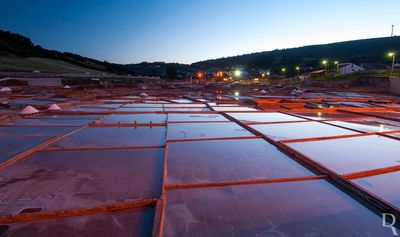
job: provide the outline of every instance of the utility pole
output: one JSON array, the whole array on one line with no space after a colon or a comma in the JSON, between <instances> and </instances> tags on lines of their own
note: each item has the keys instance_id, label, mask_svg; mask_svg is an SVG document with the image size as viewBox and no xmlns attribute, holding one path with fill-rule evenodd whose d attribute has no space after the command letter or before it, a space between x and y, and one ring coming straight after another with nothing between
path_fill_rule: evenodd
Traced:
<instances>
[{"instance_id":1,"label":"utility pole","mask_svg":"<svg viewBox=\"0 0 400 237\"><path fill-rule=\"evenodd\" d=\"M391 72L391 78L393 75L394 68L395 58L395 54L393 53L392 63Z\"/></svg>"},{"instance_id":2,"label":"utility pole","mask_svg":"<svg viewBox=\"0 0 400 237\"><path fill-rule=\"evenodd\" d=\"M392 57L392 63L390 77L394 76L393 75L395 60L395 56L396 56L395 52L389 52L388 55L390 57Z\"/></svg>"},{"instance_id":3,"label":"utility pole","mask_svg":"<svg viewBox=\"0 0 400 237\"><path fill-rule=\"evenodd\" d=\"M392 25L391 32L391 37L393 37L394 25Z\"/></svg>"},{"instance_id":4,"label":"utility pole","mask_svg":"<svg viewBox=\"0 0 400 237\"><path fill-rule=\"evenodd\" d=\"M336 64L336 69L335 73L338 74L339 74L339 61L334 61L335 66Z\"/></svg>"}]
</instances>

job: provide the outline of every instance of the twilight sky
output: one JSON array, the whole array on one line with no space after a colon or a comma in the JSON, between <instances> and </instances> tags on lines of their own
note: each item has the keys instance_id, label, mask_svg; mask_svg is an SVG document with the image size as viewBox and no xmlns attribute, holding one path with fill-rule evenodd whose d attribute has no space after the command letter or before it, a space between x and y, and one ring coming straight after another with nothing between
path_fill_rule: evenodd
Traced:
<instances>
[{"instance_id":1,"label":"twilight sky","mask_svg":"<svg viewBox=\"0 0 400 237\"><path fill-rule=\"evenodd\" d=\"M13 0L1 2L0 11L0 29L16 32L31 38L34 43L46 48L76 53L101 60L120 63L135 63L145 61L159 61L189 63L207 59L277 49L357 39L390 36L391 25L395 24L395 35L400 35L400 0L232 0Z\"/></svg>"}]
</instances>

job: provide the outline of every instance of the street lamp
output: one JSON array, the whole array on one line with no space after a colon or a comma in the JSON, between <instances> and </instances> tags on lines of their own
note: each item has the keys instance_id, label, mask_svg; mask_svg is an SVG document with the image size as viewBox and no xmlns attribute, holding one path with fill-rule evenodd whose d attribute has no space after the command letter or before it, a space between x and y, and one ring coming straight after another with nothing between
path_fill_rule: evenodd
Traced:
<instances>
[{"instance_id":1,"label":"street lamp","mask_svg":"<svg viewBox=\"0 0 400 237\"><path fill-rule=\"evenodd\" d=\"M202 72L198 72L196 76L197 76L198 79L202 79L204 75Z\"/></svg>"},{"instance_id":2,"label":"street lamp","mask_svg":"<svg viewBox=\"0 0 400 237\"><path fill-rule=\"evenodd\" d=\"M236 77L240 77L242 73L240 70L236 70L235 69L234 74Z\"/></svg>"},{"instance_id":3,"label":"street lamp","mask_svg":"<svg viewBox=\"0 0 400 237\"><path fill-rule=\"evenodd\" d=\"M336 74L340 73L339 72L339 61L334 61L334 63L336 66Z\"/></svg>"},{"instance_id":4,"label":"street lamp","mask_svg":"<svg viewBox=\"0 0 400 237\"><path fill-rule=\"evenodd\" d=\"M287 68L282 68L281 71L283 75L285 75L286 69Z\"/></svg>"},{"instance_id":5,"label":"street lamp","mask_svg":"<svg viewBox=\"0 0 400 237\"><path fill-rule=\"evenodd\" d=\"M299 75L300 69L300 67L298 66L296 66L295 70L296 70Z\"/></svg>"},{"instance_id":6,"label":"street lamp","mask_svg":"<svg viewBox=\"0 0 400 237\"><path fill-rule=\"evenodd\" d=\"M325 67L325 76L327 74L328 60L324 59L323 61L322 59L322 63Z\"/></svg>"},{"instance_id":7,"label":"street lamp","mask_svg":"<svg viewBox=\"0 0 400 237\"><path fill-rule=\"evenodd\" d=\"M390 77L394 76L393 75L394 67L395 57L395 53L393 52L389 52L388 55L390 57L392 57L392 64Z\"/></svg>"}]
</instances>

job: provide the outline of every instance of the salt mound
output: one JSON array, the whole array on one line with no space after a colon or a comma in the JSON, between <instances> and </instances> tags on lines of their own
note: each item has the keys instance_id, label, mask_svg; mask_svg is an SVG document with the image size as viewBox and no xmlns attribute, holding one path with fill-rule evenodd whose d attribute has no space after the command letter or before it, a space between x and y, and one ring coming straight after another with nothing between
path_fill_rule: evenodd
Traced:
<instances>
[{"instance_id":1,"label":"salt mound","mask_svg":"<svg viewBox=\"0 0 400 237\"><path fill-rule=\"evenodd\" d=\"M61 110L61 106L60 108L57 104L53 104L47 109L50 110Z\"/></svg>"},{"instance_id":2,"label":"salt mound","mask_svg":"<svg viewBox=\"0 0 400 237\"><path fill-rule=\"evenodd\" d=\"M33 107L29 105L25 107L20 113L22 115L28 115L32 114L39 113L39 111Z\"/></svg>"},{"instance_id":3,"label":"salt mound","mask_svg":"<svg viewBox=\"0 0 400 237\"><path fill-rule=\"evenodd\" d=\"M1 89L0 87L0 92L10 92L13 90L11 88L7 87L2 87Z\"/></svg>"}]
</instances>

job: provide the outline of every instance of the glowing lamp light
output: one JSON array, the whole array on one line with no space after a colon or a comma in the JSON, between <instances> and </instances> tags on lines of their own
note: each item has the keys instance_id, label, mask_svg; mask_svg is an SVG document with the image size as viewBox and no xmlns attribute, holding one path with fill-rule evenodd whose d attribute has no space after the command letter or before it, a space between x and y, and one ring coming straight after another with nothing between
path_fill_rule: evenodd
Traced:
<instances>
[{"instance_id":1,"label":"glowing lamp light","mask_svg":"<svg viewBox=\"0 0 400 237\"><path fill-rule=\"evenodd\" d=\"M300 67L298 66L297 65L295 69L298 71L300 70Z\"/></svg>"},{"instance_id":2,"label":"glowing lamp light","mask_svg":"<svg viewBox=\"0 0 400 237\"><path fill-rule=\"evenodd\" d=\"M334 61L334 64L337 65L338 63L338 61Z\"/></svg>"},{"instance_id":3,"label":"glowing lamp light","mask_svg":"<svg viewBox=\"0 0 400 237\"><path fill-rule=\"evenodd\" d=\"M239 96L241 94L237 91L235 92L234 93L235 96Z\"/></svg>"},{"instance_id":4,"label":"glowing lamp light","mask_svg":"<svg viewBox=\"0 0 400 237\"><path fill-rule=\"evenodd\" d=\"M234 73L234 75L238 77L241 76L242 72L239 70L235 70Z\"/></svg>"},{"instance_id":5,"label":"glowing lamp light","mask_svg":"<svg viewBox=\"0 0 400 237\"><path fill-rule=\"evenodd\" d=\"M318 117L321 117L323 115L321 114L323 113L319 112L317 113Z\"/></svg>"},{"instance_id":6,"label":"glowing lamp light","mask_svg":"<svg viewBox=\"0 0 400 237\"><path fill-rule=\"evenodd\" d=\"M284 72L286 71L286 68L282 68L281 71Z\"/></svg>"},{"instance_id":7,"label":"glowing lamp light","mask_svg":"<svg viewBox=\"0 0 400 237\"><path fill-rule=\"evenodd\" d=\"M380 124L379 127L380 132L383 132L385 129L385 124Z\"/></svg>"},{"instance_id":8,"label":"glowing lamp light","mask_svg":"<svg viewBox=\"0 0 400 237\"><path fill-rule=\"evenodd\" d=\"M388 56L391 57L395 56L395 53L394 52L390 52L389 51Z\"/></svg>"},{"instance_id":9,"label":"glowing lamp light","mask_svg":"<svg viewBox=\"0 0 400 237\"><path fill-rule=\"evenodd\" d=\"M325 65L329 62L327 60L323 60L322 63L324 65Z\"/></svg>"}]
</instances>

